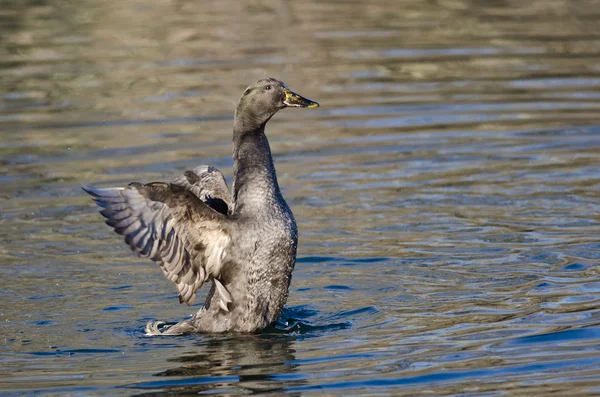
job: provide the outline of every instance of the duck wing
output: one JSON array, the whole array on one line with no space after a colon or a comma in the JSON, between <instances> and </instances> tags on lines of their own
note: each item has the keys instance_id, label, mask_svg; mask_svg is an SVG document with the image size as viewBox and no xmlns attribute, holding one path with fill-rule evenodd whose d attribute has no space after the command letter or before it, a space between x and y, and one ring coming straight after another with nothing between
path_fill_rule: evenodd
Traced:
<instances>
[{"instance_id":1,"label":"duck wing","mask_svg":"<svg viewBox=\"0 0 600 397\"><path fill-rule=\"evenodd\" d=\"M232 213L232 200L231 195L223 174L217 169L211 166L203 165L191 170L185 171L183 175L177 178L172 183L184 187L192 192L198 197L207 205L213 209L225 215Z\"/></svg>"},{"instance_id":2,"label":"duck wing","mask_svg":"<svg viewBox=\"0 0 600 397\"><path fill-rule=\"evenodd\" d=\"M192 305L197 291L209 277L213 279L221 298L221 307L227 311L227 304L232 301L231 296L218 279L221 272L226 263L225 259L231 242L231 223L228 217L212 209L191 191L176 184L156 182L147 184L131 183L127 188L96 188L84 186L82 188L91 195L96 203L103 208L100 212L107 219L106 223L119 234L125 236L125 241L139 256L151 259L158 264L168 279L176 284L181 302Z\"/></svg>"}]
</instances>

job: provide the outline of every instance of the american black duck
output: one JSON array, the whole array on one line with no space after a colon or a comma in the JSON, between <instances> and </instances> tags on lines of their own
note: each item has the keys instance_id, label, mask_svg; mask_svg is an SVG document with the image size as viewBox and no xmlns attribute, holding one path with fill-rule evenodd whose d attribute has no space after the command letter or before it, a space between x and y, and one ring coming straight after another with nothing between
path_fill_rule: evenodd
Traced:
<instances>
[{"instance_id":1,"label":"american black duck","mask_svg":"<svg viewBox=\"0 0 600 397\"><path fill-rule=\"evenodd\" d=\"M167 278L176 284L180 302L193 305L198 290L206 281L213 284L202 308L191 318L169 327L160 328L161 322L149 323L146 328L147 335L175 335L192 332L257 332L277 320L287 299L289 286L296 258L297 240L297 227L292 213L281 194L265 129L267 123L276 112L287 107L319 107L317 103L292 92L281 81L269 78L258 81L246 89L236 108L233 132L233 154L234 164L233 187L231 195L221 171L209 166L200 166L169 183L157 182L145 184L134 182L125 187L113 188L82 187L103 208L100 212L111 226L139 256L151 259L158 264Z\"/></svg>"}]
</instances>

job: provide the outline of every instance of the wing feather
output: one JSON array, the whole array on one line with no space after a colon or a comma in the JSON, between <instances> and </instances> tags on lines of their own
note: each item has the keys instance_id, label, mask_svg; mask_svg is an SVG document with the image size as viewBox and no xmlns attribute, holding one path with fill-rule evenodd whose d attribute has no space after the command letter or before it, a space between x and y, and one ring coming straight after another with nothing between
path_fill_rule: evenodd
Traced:
<instances>
[{"instance_id":1,"label":"wing feather","mask_svg":"<svg viewBox=\"0 0 600 397\"><path fill-rule=\"evenodd\" d=\"M211 166L202 165L192 170L185 171L183 175L174 180L173 184L186 188L203 201L207 205L219 212L225 215L232 212L232 200L231 195L223 174L217 169Z\"/></svg>"},{"instance_id":2,"label":"wing feather","mask_svg":"<svg viewBox=\"0 0 600 397\"><path fill-rule=\"evenodd\" d=\"M102 188L82 187L86 192L90 194L98 205L103 208L100 212L107 219L106 223L119 234L125 236L125 242L137 253L158 263L166 277L176 285L180 293L180 301L189 305L193 304L197 290L210 278L217 280L226 263L223 259L231 242L229 219L204 203L202 199L185 187L177 184L159 183L146 184L132 183L126 188ZM220 295L230 294L218 280Z\"/></svg>"}]
</instances>

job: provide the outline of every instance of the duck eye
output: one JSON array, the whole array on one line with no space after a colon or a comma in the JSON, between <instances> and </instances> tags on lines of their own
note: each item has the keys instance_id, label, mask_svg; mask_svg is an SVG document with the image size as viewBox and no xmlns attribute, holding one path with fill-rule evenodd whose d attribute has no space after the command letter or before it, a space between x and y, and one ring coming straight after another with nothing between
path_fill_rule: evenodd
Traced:
<instances>
[{"instance_id":1,"label":"duck eye","mask_svg":"<svg viewBox=\"0 0 600 397\"><path fill-rule=\"evenodd\" d=\"M268 84L266 87L265 85L265 90L270 90L271 88L270 84L269 86Z\"/></svg>"}]
</instances>

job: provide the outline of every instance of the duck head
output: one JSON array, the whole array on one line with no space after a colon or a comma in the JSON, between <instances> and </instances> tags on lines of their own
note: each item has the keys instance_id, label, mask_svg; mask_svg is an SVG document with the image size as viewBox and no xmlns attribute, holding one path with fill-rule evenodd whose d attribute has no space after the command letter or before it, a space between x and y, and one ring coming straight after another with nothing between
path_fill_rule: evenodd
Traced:
<instances>
[{"instance_id":1,"label":"duck head","mask_svg":"<svg viewBox=\"0 0 600 397\"><path fill-rule=\"evenodd\" d=\"M286 107L299 107L312 108L319 107L318 103L303 97L293 92L282 82L273 78L266 78L258 81L247 88L239 101L235 114L235 120L236 128L242 127L247 130L253 130L262 126L269 121L272 116L280 110Z\"/></svg>"}]
</instances>

